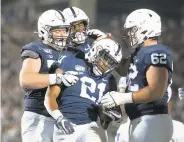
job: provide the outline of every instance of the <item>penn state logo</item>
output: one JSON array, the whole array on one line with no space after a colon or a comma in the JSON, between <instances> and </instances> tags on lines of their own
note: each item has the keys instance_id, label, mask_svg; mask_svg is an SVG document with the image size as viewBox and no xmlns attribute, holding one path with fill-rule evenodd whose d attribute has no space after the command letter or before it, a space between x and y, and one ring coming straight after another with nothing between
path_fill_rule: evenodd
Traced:
<instances>
[{"instance_id":1,"label":"penn state logo","mask_svg":"<svg viewBox=\"0 0 184 142\"><path fill-rule=\"evenodd\" d=\"M75 70L80 72L84 72L85 71L85 67L79 65L75 65Z\"/></svg>"}]
</instances>

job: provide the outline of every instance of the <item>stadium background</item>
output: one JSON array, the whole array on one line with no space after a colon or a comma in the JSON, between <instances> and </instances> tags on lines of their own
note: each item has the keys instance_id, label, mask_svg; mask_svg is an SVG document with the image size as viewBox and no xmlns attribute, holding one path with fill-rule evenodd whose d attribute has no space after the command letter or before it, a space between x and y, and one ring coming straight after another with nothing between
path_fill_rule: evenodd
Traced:
<instances>
[{"instance_id":1,"label":"stadium background","mask_svg":"<svg viewBox=\"0 0 184 142\"><path fill-rule=\"evenodd\" d=\"M20 131L20 122L23 111L23 105L24 95L22 90L19 85L18 78L21 65L20 55L20 51L23 45L37 39L37 35L33 33L37 28L37 24L36 26L38 16L45 10L53 8L61 10L69 6L75 6L81 8L86 12L90 19L90 28L97 28L106 32L110 32L114 35L116 40L120 41L120 32L123 24L128 13L138 8L149 8L155 11L162 16L163 30L163 34L160 41L169 46L173 54L174 64L173 83L172 87L173 95L172 97L173 105L172 117L177 120L184 122L184 101L180 101L178 98L177 91L178 87L184 86L184 36L184 0L161 0L163 1L155 0L2 0L1 26L2 26L1 44L2 42L1 51L2 56L1 61L1 79L2 83L1 94L1 104L2 142L21 142ZM116 132L117 126L111 125L112 126L108 129L110 142L113 142L113 138Z\"/></svg>"}]
</instances>

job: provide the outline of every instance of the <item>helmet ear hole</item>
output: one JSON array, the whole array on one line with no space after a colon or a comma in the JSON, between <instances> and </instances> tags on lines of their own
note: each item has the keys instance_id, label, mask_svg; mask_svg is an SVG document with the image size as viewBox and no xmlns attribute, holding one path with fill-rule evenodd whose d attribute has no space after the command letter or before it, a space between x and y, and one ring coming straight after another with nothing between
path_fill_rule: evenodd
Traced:
<instances>
[{"instance_id":1,"label":"helmet ear hole","mask_svg":"<svg viewBox=\"0 0 184 142\"><path fill-rule=\"evenodd\" d=\"M44 40L44 37L42 35L41 39Z\"/></svg>"},{"instance_id":2,"label":"helmet ear hole","mask_svg":"<svg viewBox=\"0 0 184 142\"><path fill-rule=\"evenodd\" d=\"M44 31L41 30L41 33L44 34Z\"/></svg>"}]
</instances>

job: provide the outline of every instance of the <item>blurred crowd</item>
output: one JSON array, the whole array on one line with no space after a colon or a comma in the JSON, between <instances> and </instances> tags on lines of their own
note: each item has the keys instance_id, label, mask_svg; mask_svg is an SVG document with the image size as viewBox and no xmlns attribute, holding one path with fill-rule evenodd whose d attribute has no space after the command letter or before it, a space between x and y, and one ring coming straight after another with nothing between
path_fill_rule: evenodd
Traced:
<instances>
[{"instance_id":1,"label":"blurred crowd","mask_svg":"<svg viewBox=\"0 0 184 142\"><path fill-rule=\"evenodd\" d=\"M5 11L1 16L1 23L2 28L1 43L2 43L1 47L1 79L2 83L1 94L1 105L2 141L5 142L20 142L20 125L21 117L23 112L24 98L23 90L20 88L18 78L21 65L20 53L22 46L34 40L38 39L36 34L33 33L36 28L36 21L38 17L39 13L37 13L32 9L25 9L24 13L19 13L15 15L14 11ZM181 61L184 61L184 12L183 14L183 18L177 20L169 19L165 16L162 20L163 26L163 35L159 41L169 46L172 52L174 61L174 68L172 89L173 93L172 100L174 105L173 106L172 117L177 120L184 122L184 113L180 113L184 111L184 101L180 101L177 94L178 94L177 89L182 86L184 87L184 63ZM120 16L110 17L107 12L106 17L98 17L97 21L99 20L95 26L97 28L103 31L110 32L114 35L116 40L120 41L120 32L124 21L126 17L126 13ZM103 18L109 19L108 24L103 24ZM114 134L116 129L109 129Z\"/></svg>"}]
</instances>

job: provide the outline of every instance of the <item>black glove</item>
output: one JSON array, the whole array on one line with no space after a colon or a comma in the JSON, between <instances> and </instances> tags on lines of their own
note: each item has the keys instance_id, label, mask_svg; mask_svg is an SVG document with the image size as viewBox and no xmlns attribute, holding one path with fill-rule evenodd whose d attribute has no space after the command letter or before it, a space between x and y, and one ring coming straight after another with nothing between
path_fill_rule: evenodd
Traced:
<instances>
[{"instance_id":1,"label":"black glove","mask_svg":"<svg viewBox=\"0 0 184 142\"><path fill-rule=\"evenodd\" d=\"M74 129L70 121L65 118L62 116L61 116L56 120L56 124L57 128L63 130L65 134L69 134L67 135L74 133L75 130Z\"/></svg>"},{"instance_id":2,"label":"black glove","mask_svg":"<svg viewBox=\"0 0 184 142\"><path fill-rule=\"evenodd\" d=\"M98 117L99 115L101 125L103 129L107 129L111 121L116 121L120 119L121 119L122 115L121 114L121 110L119 106L111 108L112 109L107 109L103 107L104 106L100 104L98 107Z\"/></svg>"},{"instance_id":3,"label":"black glove","mask_svg":"<svg viewBox=\"0 0 184 142\"><path fill-rule=\"evenodd\" d=\"M89 29L87 33L88 37L89 37L95 40L100 37L104 35L105 35L105 33L97 29L91 29L90 31Z\"/></svg>"}]
</instances>

